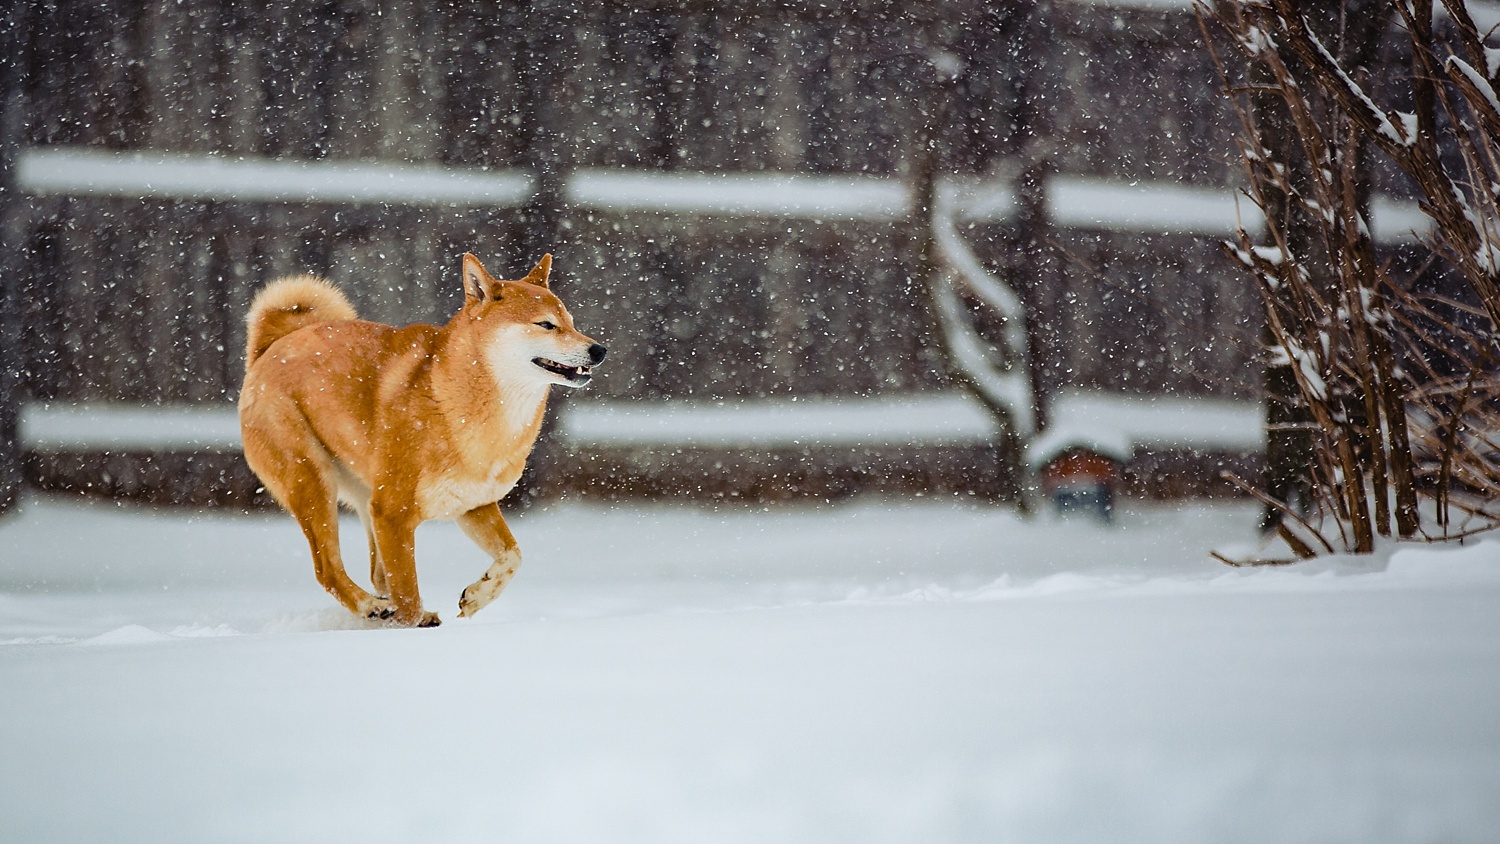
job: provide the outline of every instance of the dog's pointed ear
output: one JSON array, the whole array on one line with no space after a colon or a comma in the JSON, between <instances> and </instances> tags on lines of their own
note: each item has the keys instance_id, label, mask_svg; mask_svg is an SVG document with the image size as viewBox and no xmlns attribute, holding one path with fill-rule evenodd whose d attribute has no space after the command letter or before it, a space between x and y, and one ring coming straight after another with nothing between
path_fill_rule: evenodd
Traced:
<instances>
[{"instance_id":1,"label":"dog's pointed ear","mask_svg":"<svg viewBox=\"0 0 1500 844\"><path fill-rule=\"evenodd\" d=\"M498 299L499 285L472 253L464 253L462 261L462 270L463 282L466 298L477 301L484 301L492 299Z\"/></svg>"},{"instance_id":2,"label":"dog's pointed ear","mask_svg":"<svg viewBox=\"0 0 1500 844\"><path fill-rule=\"evenodd\" d=\"M527 276L521 281L537 285L545 288L549 288L548 281L552 260L551 253L546 253L540 260Z\"/></svg>"}]
</instances>

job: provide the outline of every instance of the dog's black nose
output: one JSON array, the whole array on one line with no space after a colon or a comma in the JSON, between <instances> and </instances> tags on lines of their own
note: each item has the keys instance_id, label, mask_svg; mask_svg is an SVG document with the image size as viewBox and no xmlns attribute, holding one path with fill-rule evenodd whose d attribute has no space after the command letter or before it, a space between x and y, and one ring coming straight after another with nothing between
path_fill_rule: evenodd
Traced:
<instances>
[{"instance_id":1,"label":"dog's black nose","mask_svg":"<svg viewBox=\"0 0 1500 844\"><path fill-rule=\"evenodd\" d=\"M589 347L588 352L591 364L599 364L605 357L607 352L607 348L600 344L595 343Z\"/></svg>"}]
</instances>

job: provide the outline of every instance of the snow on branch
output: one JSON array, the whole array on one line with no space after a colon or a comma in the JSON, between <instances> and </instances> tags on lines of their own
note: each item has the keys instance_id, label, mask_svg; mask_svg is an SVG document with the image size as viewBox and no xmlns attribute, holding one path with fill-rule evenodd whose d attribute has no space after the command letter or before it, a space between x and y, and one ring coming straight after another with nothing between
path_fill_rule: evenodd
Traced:
<instances>
[{"instance_id":1,"label":"snow on branch","mask_svg":"<svg viewBox=\"0 0 1500 844\"><path fill-rule=\"evenodd\" d=\"M1497 96L1491 79L1482 74L1470 64L1457 56L1449 56L1445 64L1445 69L1450 77L1464 94L1471 108L1492 135L1500 137L1500 100Z\"/></svg>"},{"instance_id":2,"label":"snow on branch","mask_svg":"<svg viewBox=\"0 0 1500 844\"><path fill-rule=\"evenodd\" d=\"M991 405L1005 412L1019 437L1029 437L1037 428L1035 397L1031 384L1024 304L1007 284L989 272L956 230L957 191L950 188L937 190L932 217L932 234L946 272L940 272L934 286L934 305L946 345L963 374ZM965 289L1001 318L1005 361L997 367L987 343L974 331L957 290Z\"/></svg>"},{"instance_id":3,"label":"snow on branch","mask_svg":"<svg viewBox=\"0 0 1500 844\"><path fill-rule=\"evenodd\" d=\"M1225 251L1256 280L1271 340L1267 364L1290 375L1293 395L1281 395L1312 450L1309 490L1318 511L1304 520L1292 502L1262 497L1304 532L1295 544L1283 520L1282 536L1309 557L1315 546L1368 553L1378 537L1454 537L1500 525L1500 448L1474 443L1472 432L1500 430L1500 262L1500 108L1496 79L1500 53L1485 47L1462 0L1442 0L1464 45L1464 56L1451 55L1450 42L1434 34L1432 0L1388 3L1375 11L1399 15L1412 48L1413 72L1369 81L1342 63L1316 34L1297 0L1224 0L1210 13L1259 75L1253 88L1235 87L1223 62L1219 69L1243 129L1239 144L1250 181L1245 192L1267 214L1269 243L1258 244L1244 231ZM1359 148L1366 141L1386 154L1422 191L1422 217L1403 218L1402 225L1449 265L1448 284L1468 284L1435 307L1375 252L1365 211L1374 204ZM1444 312L1458 300L1474 301L1490 324L1470 329ZM1411 113L1381 108L1365 87L1414 103ZM1352 56L1369 48L1343 44ZM1371 26L1365 37L1378 37L1382 27Z\"/></svg>"},{"instance_id":4,"label":"snow on branch","mask_svg":"<svg viewBox=\"0 0 1500 844\"><path fill-rule=\"evenodd\" d=\"M1396 144L1409 147L1416 140L1418 129L1415 114L1399 112L1387 112L1374 102L1345 70L1312 31L1305 17L1298 15L1293 19L1300 25L1296 32L1298 38L1310 45L1322 63L1313 63L1326 74L1337 80L1336 94L1351 111L1357 112L1369 122L1376 134Z\"/></svg>"}]
</instances>

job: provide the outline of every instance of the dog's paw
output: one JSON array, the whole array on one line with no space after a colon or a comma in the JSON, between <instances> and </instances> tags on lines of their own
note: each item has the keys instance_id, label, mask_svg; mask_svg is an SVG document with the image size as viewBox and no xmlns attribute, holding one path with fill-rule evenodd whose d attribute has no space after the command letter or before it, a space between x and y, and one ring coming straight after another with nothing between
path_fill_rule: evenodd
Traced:
<instances>
[{"instance_id":1,"label":"dog's paw","mask_svg":"<svg viewBox=\"0 0 1500 844\"><path fill-rule=\"evenodd\" d=\"M504 586L504 582L492 577L488 574L464 589L459 601L459 617L471 617L496 599Z\"/></svg>"},{"instance_id":2,"label":"dog's paw","mask_svg":"<svg viewBox=\"0 0 1500 844\"><path fill-rule=\"evenodd\" d=\"M459 600L459 617L464 618L471 617L486 605L489 601L480 599L480 587L484 584L482 580L465 588Z\"/></svg>"},{"instance_id":3,"label":"dog's paw","mask_svg":"<svg viewBox=\"0 0 1500 844\"><path fill-rule=\"evenodd\" d=\"M402 613L394 610L381 620L381 626L392 628L427 628L440 626L441 620L436 612L418 610L412 613Z\"/></svg>"},{"instance_id":4,"label":"dog's paw","mask_svg":"<svg viewBox=\"0 0 1500 844\"><path fill-rule=\"evenodd\" d=\"M497 598L513 577L520 562L520 554L513 550L503 555L493 563L481 578L464 589L459 601L459 617L471 617Z\"/></svg>"},{"instance_id":5,"label":"dog's paw","mask_svg":"<svg viewBox=\"0 0 1500 844\"><path fill-rule=\"evenodd\" d=\"M369 620L384 621L392 619L395 615L395 608L388 598L372 598L364 603L363 617Z\"/></svg>"}]
</instances>

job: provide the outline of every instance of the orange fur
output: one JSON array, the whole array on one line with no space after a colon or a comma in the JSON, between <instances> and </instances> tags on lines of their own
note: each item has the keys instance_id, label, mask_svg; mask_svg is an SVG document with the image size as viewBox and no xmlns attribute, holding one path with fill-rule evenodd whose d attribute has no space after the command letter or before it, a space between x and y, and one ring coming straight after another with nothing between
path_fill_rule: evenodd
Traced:
<instances>
[{"instance_id":1,"label":"orange fur","mask_svg":"<svg viewBox=\"0 0 1500 844\"><path fill-rule=\"evenodd\" d=\"M522 281L503 281L492 278L473 255L463 256L464 305L444 327L417 325L400 328L359 320L343 295L326 282L307 275L275 282L254 299L248 318L249 354L239 408L246 459L268 489L297 519L308 539L319 583L353 613L410 626L432 626L439 617L423 609L416 577L413 534L418 523L431 519L453 519L493 559L490 568L460 599L460 615L472 615L496 597L514 573L521 557L496 503L516 484L539 431L550 384L583 385L605 349L577 330L561 301L548 289L550 254ZM373 595L354 583L343 567L338 544L337 503L341 500L359 513L368 535Z\"/></svg>"},{"instance_id":2,"label":"orange fur","mask_svg":"<svg viewBox=\"0 0 1500 844\"><path fill-rule=\"evenodd\" d=\"M340 291L324 279L310 275L296 275L275 281L258 293L252 301L247 322L247 369L276 340L306 325L318 322L348 321L358 319L356 311Z\"/></svg>"}]
</instances>

